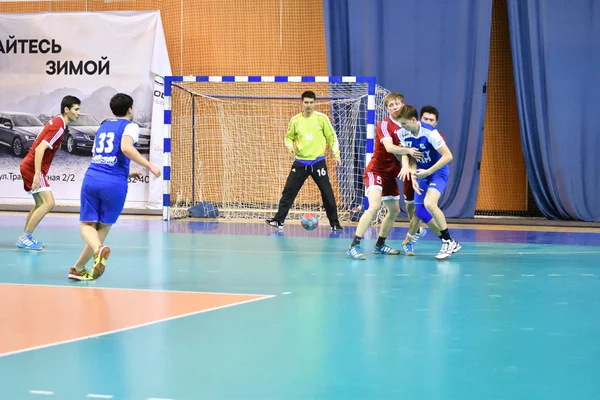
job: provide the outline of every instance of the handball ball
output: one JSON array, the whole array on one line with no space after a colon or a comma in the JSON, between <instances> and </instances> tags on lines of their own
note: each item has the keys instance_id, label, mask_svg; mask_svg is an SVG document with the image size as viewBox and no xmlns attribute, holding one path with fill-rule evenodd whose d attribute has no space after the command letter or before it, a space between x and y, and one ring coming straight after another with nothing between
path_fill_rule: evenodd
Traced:
<instances>
[{"instance_id":1,"label":"handball ball","mask_svg":"<svg viewBox=\"0 0 600 400\"><path fill-rule=\"evenodd\" d=\"M318 227L319 220L318 216L312 213L307 213L302 216L301 221L302 226L307 230L313 230Z\"/></svg>"}]
</instances>

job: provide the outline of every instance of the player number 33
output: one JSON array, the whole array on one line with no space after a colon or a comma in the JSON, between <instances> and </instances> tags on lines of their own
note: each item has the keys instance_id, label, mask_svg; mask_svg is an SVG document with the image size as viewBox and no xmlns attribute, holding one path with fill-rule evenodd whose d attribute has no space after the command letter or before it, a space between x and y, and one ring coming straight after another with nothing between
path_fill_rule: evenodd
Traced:
<instances>
[{"instance_id":1,"label":"player number 33","mask_svg":"<svg viewBox=\"0 0 600 400\"><path fill-rule=\"evenodd\" d=\"M111 153L114 149L114 143L113 145L115 134L112 132L103 132L98 136L97 146L95 149L95 153Z\"/></svg>"}]
</instances>

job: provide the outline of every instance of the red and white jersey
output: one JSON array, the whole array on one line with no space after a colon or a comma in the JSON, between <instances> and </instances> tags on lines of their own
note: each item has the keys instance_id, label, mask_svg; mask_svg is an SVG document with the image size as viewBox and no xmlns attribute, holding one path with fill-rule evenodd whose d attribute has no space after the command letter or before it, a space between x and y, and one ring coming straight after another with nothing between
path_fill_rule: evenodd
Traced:
<instances>
[{"instance_id":1,"label":"red and white jersey","mask_svg":"<svg viewBox=\"0 0 600 400\"><path fill-rule=\"evenodd\" d=\"M388 152L382 142L390 139L393 145L400 146L400 140L396 132L400 129L400 126L389 117L384 120L379 122L377 126L373 155L365 171L368 172L372 171L397 176L399 173L401 168L401 164L397 157L393 154Z\"/></svg>"},{"instance_id":2,"label":"red and white jersey","mask_svg":"<svg viewBox=\"0 0 600 400\"><path fill-rule=\"evenodd\" d=\"M48 174L49 169L55 154L60 147L64 136L65 128L65 122L61 115L48 121L32 145L28 153L22 162L23 166L34 171L35 167L35 151L39 144L43 142L47 142L48 146L45 152L42 160L41 171L44 175Z\"/></svg>"}]
</instances>

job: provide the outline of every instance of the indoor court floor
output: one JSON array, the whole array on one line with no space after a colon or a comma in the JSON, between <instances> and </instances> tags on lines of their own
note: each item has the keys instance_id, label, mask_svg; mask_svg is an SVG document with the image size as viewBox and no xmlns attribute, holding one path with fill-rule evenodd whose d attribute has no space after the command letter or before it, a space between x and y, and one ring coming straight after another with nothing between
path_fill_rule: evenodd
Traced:
<instances>
[{"instance_id":1,"label":"indoor court floor","mask_svg":"<svg viewBox=\"0 0 600 400\"><path fill-rule=\"evenodd\" d=\"M451 235L463 244L462 250L444 262L433 259L441 243L430 233L416 244L416 257L369 255L376 236L373 227L362 242L368 260L351 260L344 254L354 234L354 226L346 226L343 232L331 233L328 225L309 232L297 224L288 224L282 234L262 222L249 223L178 220L163 223L158 216L144 217L122 216L106 240L112 251L105 274L95 282L68 282L67 274L83 247L76 214L51 214L43 220L34 237L48 244L41 253L17 249L14 243L23 229L25 213L4 213L0 217L0 399L124 399L129 400L186 399L380 399L437 400L600 399L600 234L598 229L451 225ZM407 226L398 223L387 243L399 248Z\"/></svg>"}]
</instances>

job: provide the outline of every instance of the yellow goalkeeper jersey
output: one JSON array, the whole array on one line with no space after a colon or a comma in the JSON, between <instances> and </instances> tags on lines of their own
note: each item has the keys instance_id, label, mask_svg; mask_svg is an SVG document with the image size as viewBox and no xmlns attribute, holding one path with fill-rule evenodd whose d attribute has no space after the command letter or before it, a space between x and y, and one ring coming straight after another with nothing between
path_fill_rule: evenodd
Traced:
<instances>
[{"instance_id":1,"label":"yellow goalkeeper jersey","mask_svg":"<svg viewBox=\"0 0 600 400\"><path fill-rule=\"evenodd\" d=\"M307 118L301 112L290 120L287 133L285 137L285 144L288 149L293 150L295 146L296 154L296 158L302 160L314 160L325 155L326 145L329 144L334 156L338 156L340 152L339 145L336 134L327 115L316 111L314 111L312 115Z\"/></svg>"}]
</instances>

